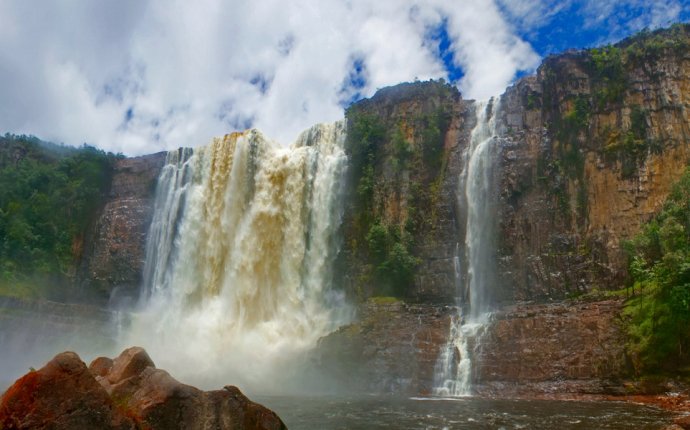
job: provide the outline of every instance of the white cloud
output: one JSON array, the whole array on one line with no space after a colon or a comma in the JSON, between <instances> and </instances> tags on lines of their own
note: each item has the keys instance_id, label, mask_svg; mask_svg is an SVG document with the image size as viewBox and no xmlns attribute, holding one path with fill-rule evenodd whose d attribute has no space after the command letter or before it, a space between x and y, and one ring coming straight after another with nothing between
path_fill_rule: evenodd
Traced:
<instances>
[{"instance_id":1,"label":"white cloud","mask_svg":"<svg viewBox=\"0 0 690 430\"><path fill-rule=\"evenodd\" d=\"M498 0L499 5L520 30L529 32L534 29L547 25L554 16L571 6L575 0L544 0L540 1L534 0Z\"/></svg>"},{"instance_id":2,"label":"white cloud","mask_svg":"<svg viewBox=\"0 0 690 430\"><path fill-rule=\"evenodd\" d=\"M417 79L448 77L438 51L438 40L429 40L430 30L445 24L455 64L466 72L459 84L465 98L484 98L502 92L519 71L530 71L538 65L539 58L530 45L516 35L544 24L574 0L466 0L459 2L440 0L358 0L234 1L132 0L113 2L76 0L33 2L6 0L0 3L0 131L30 134L68 144L92 143L109 150L135 154L206 143L210 138L250 125L283 142L288 142L310 124L342 118L342 101L357 94L371 96L379 87ZM672 0L651 9L650 22L661 22L678 14L678 1ZM606 10L605 0L588 15L593 22L618 9ZM347 86L353 62L361 65L360 82Z\"/></svg>"},{"instance_id":3,"label":"white cloud","mask_svg":"<svg viewBox=\"0 0 690 430\"><path fill-rule=\"evenodd\" d=\"M448 32L452 39L455 63L463 69L465 74L460 83L460 87L466 97L483 99L502 93L506 87L514 78L517 71L532 70L538 66L540 58L529 44L517 37L511 30L510 26L500 12L495 2L491 0L465 1L456 8L443 10L448 17Z\"/></svg>"},{"instance_id":4,"label":"white cloud","mask_svg":"<svg viewBox=\"0 0 690 430\"><path fill-rule=\"evenodd\" d=\"M654 29L676 22L679 18L682 11L681 1L677 0L652 1L646 0L629 0L625 1L615 0L582 0L580 12L583 16L585 26L589 28L604 26L607 30L607 36L596 43L602 43L615 41L631 33L647 28Z\"/></svg>"}]
</instances>

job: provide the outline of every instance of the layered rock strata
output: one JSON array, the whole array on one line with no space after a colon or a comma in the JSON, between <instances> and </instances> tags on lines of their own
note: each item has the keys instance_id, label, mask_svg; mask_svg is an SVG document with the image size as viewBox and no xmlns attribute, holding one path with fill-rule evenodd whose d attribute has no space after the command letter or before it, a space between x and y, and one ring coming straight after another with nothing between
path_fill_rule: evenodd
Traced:
<instances>
[{"instance_id":1,"label":"layered rock strata","mask_svg":"<svg viewBox=\"0 0 690 430\"><path fill-rule=\"evenodd\" d=\"M109 196L87 241L79 275L79 282L84 289L97 290L100 294L124 305L138 298L142 280L145 256L146 234L151 223L157 178L165 161L165 153L158 153L150 155L116 160Z\"/></svg>"}]
</instances>

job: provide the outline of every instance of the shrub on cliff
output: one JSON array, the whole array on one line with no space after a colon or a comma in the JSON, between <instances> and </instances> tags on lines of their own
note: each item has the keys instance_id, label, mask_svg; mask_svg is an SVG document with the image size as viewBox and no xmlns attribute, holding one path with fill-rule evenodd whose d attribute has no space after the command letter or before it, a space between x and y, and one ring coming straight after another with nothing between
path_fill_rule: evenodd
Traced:
<instances>
[{"instance_id":1,"label":"shrub on cliff","mask_svg":"<svg viewBox=\"0 0 690 430\"><path fill-rule=\"evenodd\" d=\"M661 212L644 226L642 230L627 246L630 257L629 271L634 283L633 289L637 289L640 293L628 301L625 312L628 318L629 346L636 370L641 373L653 373L657 371L677 370L688 362L690 342L690 170L689 168L672 190Z\"/></svg>"},{"instance_id":2,"label":"shrub on cliff","mask_svg":"<svg viewBox=\"0 0 690 430\"><path fill-rule=\"evenodd\" d=\"M382 287L382 293L404 296L406 291L413 281L415 269L419 263L419 259L410 254L411 240L410 234L393 226L386 226L379 222L372 225L366 237L371 261L374 265L377 283Z\"/></svg>"}]
</instances>

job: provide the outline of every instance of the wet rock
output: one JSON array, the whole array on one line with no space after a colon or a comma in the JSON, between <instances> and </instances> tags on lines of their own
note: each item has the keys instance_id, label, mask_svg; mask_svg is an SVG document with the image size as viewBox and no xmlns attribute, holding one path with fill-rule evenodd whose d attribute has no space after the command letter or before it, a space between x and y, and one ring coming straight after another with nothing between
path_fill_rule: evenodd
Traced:
<instances>
[{"instance_id":1,"label":"wet rock","mask_svg":"<svg viewBox=\"0 0 690 430\"><path fill-rule=\"evenodd\" d=\"M155 365L144 349L140 347L131 347L122 352L113 362L112 366L108 372L106 378L110 384L116 384L130 377L137 376L148 367L155 368Z\"/></svg>"},{"instance_id":2,"label":"wet rock","mask_svg":"<svg viewBox=\"0 0 690 430\"><path fill-rule=\"evenodd\" d=\"M481 348L476 351L474 372L478 390L483 394L508 396L526 393L557 393L625 394L621 381L629 372L626 364L625 335L619 324L623 304L620 299L588 303L567 302L550 304L524 304L512 306L496 313L480 341Z\"/></svg>"},{"instance_id":3,"label":"wet rock","mask_svg":"<svg viewBox=\"0 0 690 430\"><path fill-rule=\"evenodd\" d=\"M313 367L325 375L319 378L342 390L357 392L386 393L409 395L430 394L433 389L434 368L441 349L445 344L450 325L450 314L455 311L453 307L411 304L400 301L384 300L378 301L374 299L362 304L359 309L359 322L344 327L322 339L314 352Z\"/></svg>"},{"instance_id":4,"label":"wet rock","mask_svg":"<svg viewBox=\"0 0 690 430\"><path fill-rule=\"evenodd\" d=\"M678 417L674 419L674 425L685 430L686 430L690 429L690 416L687 415L685 416Z\"/></svg>"},{"instance_id":5,"label":"wet rock","mask_svg":"<svg viewBox=\"0 0 690 430\"><path fill-rule=\"evenodd\" d=\"M102 357L94 360L88 369L75 353L68 352L58 355L39 371L29 373L15 383L0 399L0 429L32 429L36 428L65 429L187 429L282 430L287 428L274 412L250 400L235 387L227 386L220 390L205 392L176 380L165 371L156 368L145 350L135 346L126 350L114 360Z\"/></svg>"},{"instance_id":6,"label":"wet rock","mask_svg":"<svg viewBox=\"0 0 690 430\"><path fill-rule=\"evenodd\" d=\"M94 359L89 366L89 371L96 377L102 377L108 374L113 365L113 360L109 358L105 357L99 357Z\"/></svg>"},{"instance_id":7,"label":"wet rock","mask_svg":"<svg viewBox=\"0 0 690 430\"><path fill-rule=\"evenodd\" d=\"M72 352L66 352L58 355L39 370L30 372L15 382L0 399L0 428L8 429L135 429L134 422L117 409L103 387L98 383L78 356Z\"/></svg>"},{"instance_id":8,"label":"wet rock","mask_svg":"<svg viewBox=\"0 0 690 430\"><path fill-rule=\"evenodd\" d=\"M99 291L116 305L125 306L135 301L139 293L144 265L146 236L153 213L156 181L165 161L166 153L162 152L145 156L119 159L115 163L110 192L105 204L92 230L85 241L86 248L79 272L79 281L85 289Z\"/></svg>"}]
</instances>

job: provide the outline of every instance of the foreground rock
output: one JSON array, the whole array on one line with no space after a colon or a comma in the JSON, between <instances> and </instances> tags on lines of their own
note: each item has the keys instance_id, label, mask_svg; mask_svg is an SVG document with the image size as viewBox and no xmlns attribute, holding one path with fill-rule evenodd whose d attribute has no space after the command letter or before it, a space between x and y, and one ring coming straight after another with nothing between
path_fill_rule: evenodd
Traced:
<instances>
[{"instance_id":1,"label":"foreground rock","mask_svg":"<svg viewBox=\"0 0 690 430\"><path fill-rule=\"evenodd\" d=\"M117 359L99 358L94 360L88 368L74 352L65 352L58 355L38 371L32 371L15 382L0 399L0 429L186 429L281 430L287 428L275 413L260 405L251 401L234 386L227 386L222 390L205 392L179 382L163 370L155 368L154 363L142 348L135 347L125 350Z\"/></svg>"}]
</instances>

